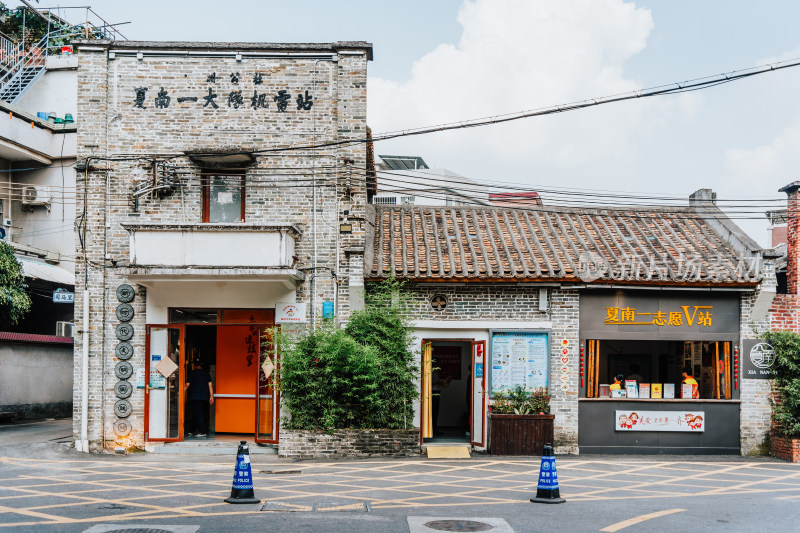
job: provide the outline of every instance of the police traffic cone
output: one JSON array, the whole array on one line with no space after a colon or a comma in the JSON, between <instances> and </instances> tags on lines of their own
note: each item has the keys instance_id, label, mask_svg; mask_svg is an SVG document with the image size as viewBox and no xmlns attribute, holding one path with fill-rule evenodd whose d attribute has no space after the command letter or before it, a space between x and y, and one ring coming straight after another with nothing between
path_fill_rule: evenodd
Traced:
<instances>
[{"instance_id":1,"label":"police traffic cone","mask_svg":"<svg viewBox=\"0 0 800 533\"><path fill-rule=\"evenodd\" d=\"M241 441L237 451L237 458L230 498L225 498L225 502L235 504L252 504L261 502L254 495L249 450L246 441Z\"/></svg>"},{"instance_id":2,"label":"police traffic cone","mask_svg":"<svg viewBox=\"0 0 800 533\"><path fill-rule=\"evenodd\" d=\"M567 500L560 497L556 465L552 445L548 443L545 444L542 457L536 497L530 499L531 502L552 504L563 503Z\"/></svg>"}]
</instances>

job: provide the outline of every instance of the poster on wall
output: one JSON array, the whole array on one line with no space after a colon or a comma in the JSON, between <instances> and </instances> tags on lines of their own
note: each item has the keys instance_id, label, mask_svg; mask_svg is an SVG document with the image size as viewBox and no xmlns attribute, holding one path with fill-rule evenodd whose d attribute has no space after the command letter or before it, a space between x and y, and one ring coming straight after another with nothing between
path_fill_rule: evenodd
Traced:
<instances>
[{"instance_id":1,"label":"poster on wall","mask_svg":"<svg viewBox=\"0 0 800 533\"><path fill-rule=\"evenodd\" d=\"M650 431L673 432L704 432L705 413L696 411L649 411L617 410L614 423L616 431Z\"/></svg>"},{"instance_id":2,"label":"poster on wall","mask_svg":"<svg viewBox=\"0 0 800 533\"><path fill-rule=\"evenodd\" d=\"M549 386L549 332L533 331L497 331L491 333L491 352L490 394L507 391L519 385L531 389Z\"/></svg>"}]
</instances>

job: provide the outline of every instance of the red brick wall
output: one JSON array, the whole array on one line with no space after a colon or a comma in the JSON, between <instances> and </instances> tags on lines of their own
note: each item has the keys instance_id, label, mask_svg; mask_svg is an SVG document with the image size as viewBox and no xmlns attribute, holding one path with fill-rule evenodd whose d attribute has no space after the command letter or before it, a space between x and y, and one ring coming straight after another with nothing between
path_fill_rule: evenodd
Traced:
<instances>
[{"instance_id":1,"label":"red brick wall","mask_svg":"<svg viewBox=\"0 0 800 533\"><path fill-rule=\"evenodd\" d=\"M798 237L800 237L800 195L797 190L788 193L787 253L788 257L787 270L787 282L789 294L797 294L800 280L798 277L798 267Z\"/></svg>"},{"instance_id":2,"label":"red brick wall","mask_svg":"<svg viewBox=\"0 0 800 533\"><path fill-rule=\"evenodd\" d=\"M796 294L779 294L774 297L772 305L769 312L770 320L770 329L774 331L788 331L800 333L798 321L798 313L800 310L800 297Z\"/></svg>"},{"instance_id":3,"label":"red brick wall","mask_svg":"<svg viewBox=\"0 0 800 533\"><path fill-rule=\"evenodd\" d=\"M772 228L771 227L772 245L774 247L787 242L787 226L776 226Z\"/></svg>"},{"instance_id":4,"label":"red brick wall","mask_svg":"<svg viewBox=\"0 0 800 533\"><path fill-rule=\"evenodd\" d=\"M796 463L800 463L800 439L791 439L772 435L770 439L770 455L780 459Z\"/></svg>"}]
</instances>

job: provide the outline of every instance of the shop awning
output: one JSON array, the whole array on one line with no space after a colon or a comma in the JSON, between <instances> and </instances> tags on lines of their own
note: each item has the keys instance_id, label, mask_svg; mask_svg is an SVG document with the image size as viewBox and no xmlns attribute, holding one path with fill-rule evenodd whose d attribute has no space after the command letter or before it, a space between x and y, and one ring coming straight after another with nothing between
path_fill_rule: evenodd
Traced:
<instances>
[{"instance_id":1,"label":"shop awning","mask_svg":"<svg viewBox=\"0 0 800 533\"><path fill-rule=\"evenodd\" d=\"M61 267L47 263L36 261L29 258L16 257L22 266L24 276L27 278L47 281L62 285L74 286L75 282L74 274Z\"/></svg>"}]
</instances>

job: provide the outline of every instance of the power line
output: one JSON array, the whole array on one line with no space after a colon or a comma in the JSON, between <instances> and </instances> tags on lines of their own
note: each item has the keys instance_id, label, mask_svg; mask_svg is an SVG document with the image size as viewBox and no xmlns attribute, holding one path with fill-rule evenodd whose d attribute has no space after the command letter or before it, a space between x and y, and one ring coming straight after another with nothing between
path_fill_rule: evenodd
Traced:
<instances>
[{"instance_id":1,"label":"power line","mask_svg":"<svg viewBox=\"0 0 800 533\"><path fill-rule=\"evenodd\" d=\"M759 66L736 70L725 73L697 78L653 87L546 107L480 118L447 123L431 126L391 131L367 137L303 145L227 152L223 153L215 152L213 155L262 154L270 153L274 154L302 150L307 150L383 141L402 137L415 136L454 130L486 126L524 119L561 113L630 100L680 93L709 88L719 85L763 74L800 66L800 57ZM113 158L92 157L97 160L125 160L126 158ZM180 157L184 154L171 154L165 157ZM127 159L141 158L142 156L127 157ZM196 155L211 155L213 154L192 154Z\"/></svg>"}]
</instances>

